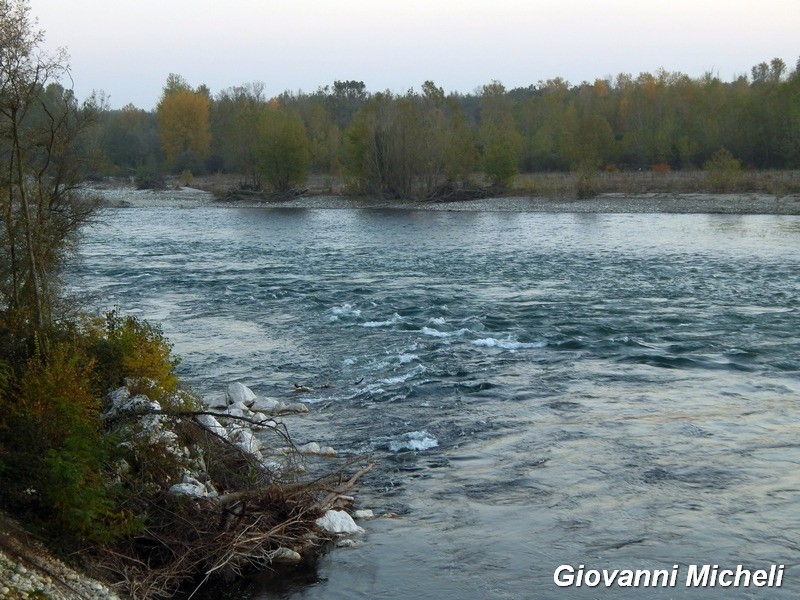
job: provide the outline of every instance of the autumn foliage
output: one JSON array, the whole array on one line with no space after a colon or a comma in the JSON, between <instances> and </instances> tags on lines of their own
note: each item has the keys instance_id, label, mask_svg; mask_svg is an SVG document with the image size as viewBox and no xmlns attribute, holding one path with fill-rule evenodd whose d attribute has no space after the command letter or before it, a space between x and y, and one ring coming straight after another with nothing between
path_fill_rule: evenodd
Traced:
<instances>
[{"instance_id":1,"label":"autumn foliage","mask_svg":"<svg viewBox=\"0 0 800 600\"><path fill-rule=\"evenodd\" d=\"M171 165L178 165L181 160L193 159L201 163L209 156L211 141L209 125L209 97L186 87L164 94L157 108L159 136L165 153L167 162Z\"/></svg>"}]
</instances>

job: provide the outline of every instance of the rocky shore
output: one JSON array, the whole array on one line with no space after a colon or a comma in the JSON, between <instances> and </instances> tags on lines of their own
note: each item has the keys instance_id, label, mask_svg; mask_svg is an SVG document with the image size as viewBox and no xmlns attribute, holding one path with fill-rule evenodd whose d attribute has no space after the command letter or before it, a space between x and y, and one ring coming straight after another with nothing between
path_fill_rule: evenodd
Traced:
<instances>
[{"instance_id":1,"label":"rocky shore","mask_svg":"<svg viewBox=\"0 0 800 600\"><path fill-rule=\"evenodd\" d=\"M206 399L204 407L176 418L157 401L133 390L141 386L140 380L132 380L107 395L108 410L102 415L105 422L132 421L137 433L130 438L133 442L160 448L165 458L184 465L182 477L164 490L167 496L197 503L205 520L211 514L237 514L244 523L245 504L249 502L248 512L258 512L258 490L218 491L219 482L212 480L206 468L206 444L187 447L179 443L179 428L184 421L192 421L212 438L219 440L262 470L278 478L286 471L305 471L298 457L335 458L337 451L313 441L299 446L278 435L279 444L264 433L279 432L284 427L278 417L309 412L304 402L285 403L271 398L259 398L242 383L230 383L222 398ZM243 565L266 566L279 563L295 563L314 553L326 542L334 541L341 546L359 544L349 536L365 533L353 518L367 520L374 517L371 510L350 511L353 498L347 495L360 474L356 474L349 481L324 488L325 499L314 505L298 508L322 515L309 521L303 535L296 533L271 534L282 527L270 521L267 532L248 545L246 532L259 532L258 519L244 529L234 542L223 547L225 557L221 562L210 556L212 571L232 567L231 573L237 574ZM0 512L0 600L28 598L75 599L112 599L120 597L113 588L72 568L57 558L16 520ZM159 594L167 590L167 584L149 583ZM162 578L177 577L177 582L186 574L167 571ZM313 388L296 386L295 392L314 392ZM138 580L132 576L120 589L124 589ZM139 582L140 592L147 596L150 591ZM163 542L168 543L168 531L162 528ZM216 542L212 540L208 555L214 554ZM219 531L219 539L223 539L225 531ZM223 458L215 453L213 461ZM268 513L272 505L263 508ZM299 523L299 515L292 523Z\"/></svg>"},{"instance_id":2,"label":"rocky shore","mask_svg":"<svg viewBox=\"0 0 800 600\"><path fill-rule=\"evenodd\" d=\"M219 201L209 192L193 188L180 188L157 191L149 190L137 190L129 186L104 186L88 188L88 192L98 196L107 206L136 208L169 206L180 208L189 208L208 205L227 207L255 207L317 209L394 209L440 211L489 211L561 213L643 213L800 215L800 195L777 196L763 193L738 193L720 194L698 193L655 193L637 194L607 193L588 199L553 198L521 195L458 201L436 201L392 200L334 195L304 195L289 200L262 202L252 201Z\"/></svg>"},{"instance_id":3,"label":"rocky shore","mask_svg":"<svg viewBox=\"0 0 800 600\"><path fill-rule=\"evenodd\" d=\"M800 196L796 195L780 197L764 194L633 194L603 194L590 199L556 199L528 196L509 196L452 202L432 201L405 201L351 198L339 196L316 196L302 197L286 202L272 202L266 205L271 207L332 209L341 208L378 208L439 211L513 212L572 213L658 213L709 214L755 214L800 215Z\"/></svg>"},{"instance_id":4,"label":"rocky shore","mask_svg":"<svg viewBox=\"0 0 800 600\"><path fill-rule=\"evenodd\" d=\"M65 564L45 548L43 544L24 531L17 522L0 512L0 599L48 598L59 600L112 600L120 597L106 585L79 572Z\"/></svg>"}]
</instances>

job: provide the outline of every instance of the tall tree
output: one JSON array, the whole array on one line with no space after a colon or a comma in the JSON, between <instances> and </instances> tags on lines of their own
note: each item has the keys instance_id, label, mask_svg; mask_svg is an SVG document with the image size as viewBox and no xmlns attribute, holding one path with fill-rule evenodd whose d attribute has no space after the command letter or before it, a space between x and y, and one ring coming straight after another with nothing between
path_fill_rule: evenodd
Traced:
<instances>
[{"instance_id":1,"label":"tall tree","mask_svg":"<svg viewBox=\"0 0 800 600\"><path fill-rule=\"evenodd\" d=\"M240 137L240 123L242 119L240 115L244 112L251 112L265 103L264 92L264 84L260 82L254 82L228 88L220 91L212 101L210 111L211 151L212 155L221 168L242 173L247 171L240 165L243 161Z\"/></svg>"},{"instance_id":2,"label":"tall tree","mask_svg":"<svg viewBox=\"0 0 800 600\"><path fill-rule=\"evenodd\" d=\"M157 107L159 134L168 164L172 167L188 167L192 170L202 169L202 161L206 159L210 152L211 139L209 118L210 102L208 94L203 90L193 91L180 76L170 74Z\"/></svg>"},{"instance_id":3,"label":"tall tree","mask_svg":"<svg viewBox=\"0 0 800 600\"><path fill-rule=\"evenodd\" d=\"M268 108L261 111L258 123L258 146L257 150L258 168L265 180L276 192L287 192L293 187L304 183L307 176L310 159L309 142L304 125L299 116L291 114L277 108Z\"/></svg>"},{"instance_id":4,"label":"tall tree","mask_svg":"<svg viewBox=\"0 0 800 600\"><path fill-rule=\"evenodd\" d=\"M0 316L7 327L11 324L42 329L49 323L57 296L57 276L63 257L91 212L92 206L75 191L82 178L82 165L78 153L81 133L85 132L92 106L79 107L73 93L57 83L69 74L64 51L51 55L42 50L43 33L36 29L26 0L0 0L0 156L0 210L2 214L2 229L0 233Z\"/></svg>"},{"instance_id":5,"label":"tall tree","mask_svg":"<svg viewBox=\"0 0 800 600\"><path fill-rule=\"evenodd\" d=\"M518 170L518 165L524 142L516 127L512 111L512 101L508 96L504 86L499 82L495 81L482 87L480 106L480 137L483 149L482 157L484 173L494 185L507 186Z\"/></svg>"},{"instance_id":6,"label":"tall tree","mask_svg":"<svg viewBox=\"0 0 800 600\"><path fill-rule=\"evenodd\" d=\"M160 152L160 141L157 134L155 116L151 113L129 104L117 111L111 111L102 116L101 133L107 159L118 168L119 173L129 175L136 172L150 161L155 161L157 156L163 156Z\"/></svg>"}]
</instances>

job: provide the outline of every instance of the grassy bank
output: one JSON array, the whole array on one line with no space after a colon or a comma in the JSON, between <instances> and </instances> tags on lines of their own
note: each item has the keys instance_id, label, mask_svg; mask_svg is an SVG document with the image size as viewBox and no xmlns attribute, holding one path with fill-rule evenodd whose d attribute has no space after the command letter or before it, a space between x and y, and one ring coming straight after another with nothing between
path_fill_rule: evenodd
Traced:
<instances>
[{"instance_id":1,"label":"grassy bank","mask_svg":"<svg viewBox=\"0 0 800 600\"><path fill-rule=\"evenodd\" d=\"M658 193L678 194L701 193L762 193L779 197L800 193L800 171L733 171L729 173L712 174L706 171L676 171L660 172L651 170L630 172L597 172L589 174L570 173L543 173L521 174L516 177L510 193L545 197L570 199L578 197L583 185L588 196L611 193L632 195Z\"/></svg>"}]
</instances>

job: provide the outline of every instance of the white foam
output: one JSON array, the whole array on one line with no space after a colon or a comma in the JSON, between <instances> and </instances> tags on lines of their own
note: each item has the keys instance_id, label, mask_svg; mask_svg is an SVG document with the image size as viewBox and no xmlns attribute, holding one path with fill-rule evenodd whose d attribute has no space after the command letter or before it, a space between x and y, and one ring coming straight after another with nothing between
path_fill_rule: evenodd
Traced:
<instances>
[{"instance_id":1,"label":"white foam","mask_svg":"<svg viewBox=\"0 0 800 600\"><path fill-rule=\"evenodd\" d=\"M438 440L425 430L409 432L401 435L398 439L390 441L388 447L391 452L399 452L404 450L419 451L427 450L438 446Z\"/></svg>"},{"instance_id":2,"label":"white foam","mask_svg":"<svg viewBox=\"0 0 800 600\"><path fill-rule=\"evenodd\" d=\"M389 320L381 321L371 321L363 323L362 326L368 328L374 328L381 327L390 326L402 321L402 317L399 314L395 313Z\"/></svg>"},{"instance_id":3,"label":"white foam","mask_svg":"<svg viewBox=\"0 0 800 600\"><path fill-rule=\"evenodd\" d=\"M446 321L444 317L434 317L436 318L432 318L428 319L428 323L430 323L434 325L443 325L447 322Z\"/></svg>"},{"instance_id":4,"label":"white foam","mask_svg":"<svg viewBox=\"0 0 800 600\"><path fill-rule=\"evenodd\" d=\"M374 384L367 386L366 391L372 396L380 396L385 393L385 389L378 385Z\"/></svg>"},{"instance_id":5,"label":"white foam","mask_svg":"<svg viewBox=\"0 0 800 600\"><path fill-rule=\"evenodd\" d=\"M340 317L345 318L355 318L361 316L361 310L354 307L348 303L342 304L344 305L334 307L330 309L331 316L329 320L332 322L338 321Z\"/></svg>"},{"instance_id":6,"label":"white foam","mask_svg":"<svg viewBox=\"0 0 800 600\"><path fill-rule=\"evenodd\" d=\"M400 354L398 357L400 363L402 364L406 364L411 362L415 360L419 360L419 356L415 354Z\"/></svg>"},{"instance_id":7,"label":"white foam","mask_svg":"<svg viewBox=\"0 0 800 600\"><path fill-rule=\"evenodd\" d=\"M542 348L546 346L546 342L519 342L511 339L483 338L471 342L476 346L493 348L493 347L510 350L527 349Z\"/></svg>"},{"instance_id":8,"label":"white foam","mask_svg":"<svg viewBox=\"0 0 800 600\"><path fill-rule=\"evenodd\" d=\"M384 379L379 382L381 384L388 385L392 385L402 383L425 371L425 367L423 365L419 365L413 369L405 374L389 378Z\"/></svg>"},{"instance_id":9,"label":"white foam","mask_svg":"<svg viewBox=\"0 0 800 600\"><path fill-rule=\"evenodd\" d=\"M463 328L455 331L449 332L445 332L435 329L427 327L423 327L420 331L424 334L433 337L443 338L456 337L460 337L471 331L469 329Z\"/></svg>"}]
</instances>

